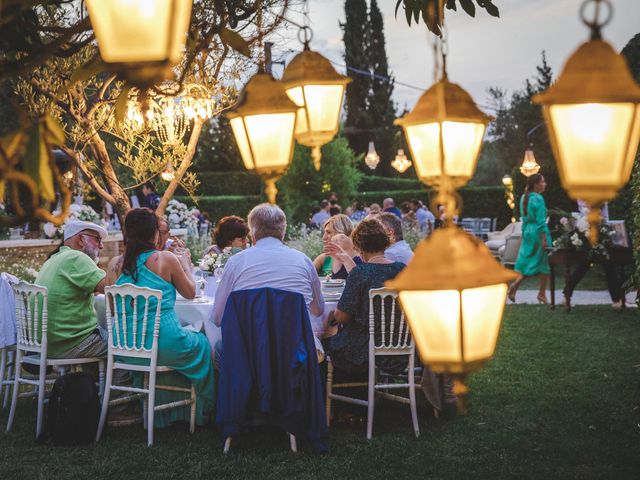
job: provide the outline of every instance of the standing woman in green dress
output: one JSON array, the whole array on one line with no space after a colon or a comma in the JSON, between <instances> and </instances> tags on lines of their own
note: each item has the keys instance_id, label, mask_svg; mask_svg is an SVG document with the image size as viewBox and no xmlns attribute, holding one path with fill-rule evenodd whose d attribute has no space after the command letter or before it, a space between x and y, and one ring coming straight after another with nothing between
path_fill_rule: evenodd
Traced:
<instances>
[{"instance_id":1,"label":"standing woman in green dress","mask_svg":"<svg viewBox=\"0 0 640 480\"><path fill-rule=\"evenodd\" d=\"M543 195L547 184L542 174L534 174L528 177L524 195L520 198L520 208L522 224L522 242L514 270L522 276L512 284L508 291L508 298L514 303L518 288L525 277L534 276L539 276L539 291L537 297L539 303L547 304L546 291L546 285L550 271L546 249L551 243L551 236L546 222L547 216L547 211Z\"/></svg>"}]
</instances>

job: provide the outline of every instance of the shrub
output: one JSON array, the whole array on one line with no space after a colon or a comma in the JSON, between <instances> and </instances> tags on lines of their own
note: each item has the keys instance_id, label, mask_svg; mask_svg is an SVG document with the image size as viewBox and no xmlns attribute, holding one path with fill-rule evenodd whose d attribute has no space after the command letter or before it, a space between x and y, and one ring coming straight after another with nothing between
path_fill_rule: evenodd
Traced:
<instances>
[{"instance_id":1,"label":"shrub","mask_svg":"<svg viewBox=\"0 0 640 480\"><path fill-rule=\"evenodd\" d=\"M304 223L308 221L313 207L316 205L332 191L336 192L340 198L349 200L355 197L362 174L356 167L356 158L347 141L344 137L338 137L322 148L322 160L320 172L316 172L312 163L309 148L296 145L293 161L286 174L278 183L279 192L278 199L279 205L283 207L291 223Z\"/></svg>"},{"instance_id":2,"label":"shrub","mask_svg":"<svg viewBox=\"0 0 640 480\"><path fill-rule=\"evenodd\" d=\"M304 223L296 226L291 226L288 233L286 243L288 246L304 253L312 260L322 253L324 248L322 240L322 230L318 229L310 230L308 231Z\"/></svg>"},{"instance_id":3,"label":"shrub","mask_svg":"<svg viewBox=\"0 0 640 480\"><path fill-rule=\"evenodd\" d=\"M200 196L217 196L238 195L240 192L245 195L260 195L262 190L261 179L254 173L246 171L233 171L229 172L209 171L207 172L198 172L196 175L200 183L197 191ZM179 191L179 195L186 195L185 191Z\"/></svg>"}]
</instances>

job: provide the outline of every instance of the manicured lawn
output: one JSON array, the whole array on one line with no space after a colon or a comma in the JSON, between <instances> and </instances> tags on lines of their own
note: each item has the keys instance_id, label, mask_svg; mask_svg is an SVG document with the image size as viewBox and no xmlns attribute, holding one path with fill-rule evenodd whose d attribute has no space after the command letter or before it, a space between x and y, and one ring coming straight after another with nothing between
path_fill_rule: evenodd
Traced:
<instances>
[{"instance_id":1,"label":"manicured lawn","mask_svg":"<svg viewBox=\"0 0 640 480\"><path fill-rule=\"evenodd\" d=\"M326 456L314 456L307 449L296 455L289 452L285 434L260 430L251 437L238 440L229 458L222 457L220 435L212 428L200 428L191 436L185 424L156 432L156 446L147 449L143 427L111 429L98 445L75 449L36 446L33 439L35 412L32 401L21 404L13 434L0 433L0 479L31 478L76 479L247 478L322 478L378 479L403 478L640 478L640 318L635 308L618 314L607 307L576 307L571 314L538 306L508 306L496 358L488 367L471 377L470 413L450 420L433 420L424 407L420 412L422 436L416 441L411 432L408 408L380 403L371 443L365 440L364 428L332 427L330 439L331 453ZM7 412L0 415L2 425L6 424Z\"/></svg>"}]
</instances>

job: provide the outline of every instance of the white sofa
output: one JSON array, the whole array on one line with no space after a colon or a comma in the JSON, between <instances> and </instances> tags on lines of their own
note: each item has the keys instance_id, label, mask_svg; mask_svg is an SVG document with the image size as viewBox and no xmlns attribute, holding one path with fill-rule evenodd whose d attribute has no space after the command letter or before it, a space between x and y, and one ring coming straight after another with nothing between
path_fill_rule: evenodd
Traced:
<instances>
[{"instance_id":1,"label":"white sofa","mask_svg":"<svg viewBox=\"0 0 640 480\"><path fill-rule=\"evenodd\" d=\"M513 222L506 226L502 231L490 232L488 234L488 239L485 244L496 258L501 258L505 248L508 238L513 237L521 237L522 231L522 222Z\"/></svg>"}]
</instances>

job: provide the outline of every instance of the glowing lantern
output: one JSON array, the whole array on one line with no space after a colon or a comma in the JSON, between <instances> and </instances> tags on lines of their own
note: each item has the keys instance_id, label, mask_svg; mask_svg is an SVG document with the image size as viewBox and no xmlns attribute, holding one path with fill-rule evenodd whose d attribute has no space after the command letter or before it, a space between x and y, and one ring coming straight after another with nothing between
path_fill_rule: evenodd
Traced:
<instances>
[{"instance_id":1,"label":"glowing lantern","mask_svg":"<svg viewBox=\"0 0 640 480\"><path fill-rule=\"evenodd\" d=\"M191 14L192 0L86 0L87 7L102 59L117 68L126 78L152 82L170 76L172 67L179 61L183 53Z\"/></svg>"},{"instance_id":2,"label":"glowing lantern","mask_svg":"<svg viewBox=\"0 0 640 480\"><path fill-rule=\"evenodd\" d=\"M259 72L245 85L238 104L227 114L245 166L248 170L253 170L265 180L265 192L270 203L275 203L277 191L275 183L286 170L291 162L294 144L294 132L297 107L287 96L282 85L267 73Z\"/></svg>"},{"instance_id":3,"label":"glowing lantern","mask_svg":"<svg viewBox=\"0 0 640 480\"><path fill-rule=\"evenodd\" d=\"M400 173L404 173L411 165L411 161L407 157L403 149L398 149L395 159L391 162L391 166L395 169Z\"/></svg>"}]
</instances>

